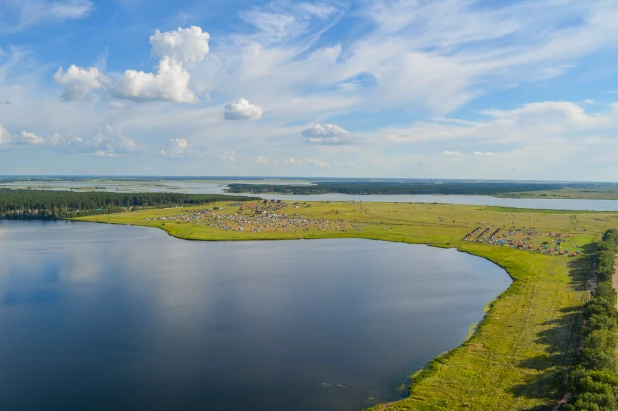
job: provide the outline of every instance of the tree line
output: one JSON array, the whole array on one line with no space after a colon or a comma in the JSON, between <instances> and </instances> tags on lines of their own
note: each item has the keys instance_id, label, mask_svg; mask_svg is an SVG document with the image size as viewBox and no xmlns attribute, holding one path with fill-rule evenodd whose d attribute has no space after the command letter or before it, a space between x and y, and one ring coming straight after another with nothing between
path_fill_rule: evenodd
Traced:
<instances>
[{"instance_id":1,"label":"tree line","mask_svg":"<svg viewBox=\"0 0 618 411\"><path fill-rule=\"evenodd\" d=\"M570 403L563 408L568 411L601 410L613 411L618 410L618 380L616 358L616 354L618 326L618 311L616 310L617 294L612 284L615 266L615 257L618 252L618 230L609 228L604 234L602 240L597 245L597 270L598 286L589 302L585 304L583 314L585 322L582 333L583 341L583 349L578 351L575 367L570 378L572 397Z\"/></svg>"},{"instance_id":2,"label":"tree line","mask_svg":"<svg viewBox=\"0 0 618 411\"><path fill-rule=\"evenodd\" d=\"M244 193L261 194L270 193L304 195L337 193L342 194L371 195L397 195L416 194L423 195L444 194L467 195L493 195L514 192L553 190L563 188L561 184L541 183L491 182L458 182L438 183L433 182L423 183L385 182L319 182L309 185L259 184L234 183L228 185L227 193Z\"/></svg>"},{"instance_id":3,"label":"tree line","mask_svg":"<svg viewBox=\"0 0 618 411\"><path fill-rule=\"evenodd\" d=\"M136 208L154 208L170 206L203 204L219 201L230 201L234 202L255 201L258 197L236 196L217 194L194 194L172 193L129 193L95 192L56 191L42 190L20 190L0 189L0 219L58 219L121 212Z\"/></svg>"}]
</instances>

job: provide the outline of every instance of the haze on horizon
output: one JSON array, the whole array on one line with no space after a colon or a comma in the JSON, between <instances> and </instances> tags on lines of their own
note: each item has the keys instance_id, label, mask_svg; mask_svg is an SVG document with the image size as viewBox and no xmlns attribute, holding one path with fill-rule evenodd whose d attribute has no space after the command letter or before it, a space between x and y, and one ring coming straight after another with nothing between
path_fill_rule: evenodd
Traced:
<instances>
[{"instance_id":1,"label":"haze on horizon","mask_svg":"<svg viewBox=\"0 0 618 411\"><path fill-rule=\"evenodd\" d=\"M583 181L617 181L618 171L618 3L610 0L526 0L522 1L454 0L266 1L196 0L4 0L0 5L0 174L263 176L454 178Z\"/></svg>"}]
</instances>

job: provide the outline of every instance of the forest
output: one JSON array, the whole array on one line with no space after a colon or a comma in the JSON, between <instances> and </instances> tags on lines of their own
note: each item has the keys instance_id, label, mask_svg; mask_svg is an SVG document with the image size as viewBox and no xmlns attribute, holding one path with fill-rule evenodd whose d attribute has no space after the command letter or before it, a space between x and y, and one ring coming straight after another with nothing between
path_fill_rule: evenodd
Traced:
<instances>
[{"instance_id":1,"label":"forest","mask_svg":"<svg viewBox=\"0 0 618 411\"><path fill-rule=\"evenodd\" d=\"M563 188L562 184L544 183L491 182L449 182L441 183L429 182L425 183L387 182L318 182L311 185L286 185L264 184L247 184L235 183L229 184L227 192L234 193L243 193L262 194L269 193L302 195L334 193L364 195L400 195L409 194L432 195L437 194L476 195L493 195L517 191L518 192L530 191L551 190Z\"/></svg>"},{"instance_id":2,"label":"forest","mask_svg":"<svg viewBox=\"0 0 618 411\"><path fill-rule=\"evenodd\" d=\"M170 193L123 193L101 192L81 192L38 190L20 190L0 189L0 219L60 219L121 212L138 208L158 208L162 207L204 204L219 201L255 201L256 197L222 195L218 194L192 194Z\"/></svg>"},{"instance_id":3,"label":"forest","mask_svg":"<svg viewBox=\"0 0 618 411\"><path fill-rule=\"evenodd\" d=\"M572 395L570 403L563 408L568 411L603 410L618 410L617 396L618 388L618 376L616 372L616 355L618 324L618 313L616 307L617 296L612 284L612 276L614 275L616 254L618 250L618 230L610 229L604 233L602 240L597 245L597 266L598 286L589 302L585 304L583 313L585 319L582 335L581 350L578 350L576 365L571 374L570 382Z\"/></svg>"}]
</instances>

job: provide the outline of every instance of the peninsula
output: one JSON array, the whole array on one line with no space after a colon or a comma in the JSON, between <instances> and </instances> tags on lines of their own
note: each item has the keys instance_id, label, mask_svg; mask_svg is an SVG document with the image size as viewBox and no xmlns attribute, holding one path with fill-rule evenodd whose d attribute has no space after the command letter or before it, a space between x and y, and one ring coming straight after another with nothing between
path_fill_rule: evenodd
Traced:
<instances>
[{"instance_id":1,"label":"peninsula","mask_svg":"<svg viewBox=\"0 0 618 411\"><path fill-rule=\"evenodd\" d=\"M618 213L534 210L427 203L316 202L252 200L248 201L221 201L205 205L135 211L76 218L82 221L143 226L161 228L174 237L190 240L222 241L338 238L360 238L453 248L485 258L505 268L514 281L508 289L487 307L487 314L468 339L460 346L434 360L411 378L408 397L398 402L376 406L381 410L496 409L522 409L551 408L561 401L584 404L586 396L578 382L583 378L602 378L588 375L580 352L588 332L582 326L595 282L599 281L593 268L597 261L597 243L605 239L603 233L611 227L618 227ZM613 376L602 381L612 390L618 385ZM614 243L600 247L614 250Z\"/></svg>"}]
</instances>

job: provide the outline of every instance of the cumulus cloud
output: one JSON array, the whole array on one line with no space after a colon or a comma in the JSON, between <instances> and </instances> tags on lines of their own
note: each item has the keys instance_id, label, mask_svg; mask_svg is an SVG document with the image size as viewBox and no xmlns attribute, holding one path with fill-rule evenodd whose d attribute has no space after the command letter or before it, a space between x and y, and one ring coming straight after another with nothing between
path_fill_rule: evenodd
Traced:
<instances>
[{"instance_id":1,"label":"cumulus cloud","mask_svg":"<svg viewBox=\"0 0 618 411\"><path fill-rule=\"evenodd\" d=\"M152 54L160 58L167 57L177 64L196 64L202 61L209 52L209 46L208 42L210 38L209 33L203 32L201 28L196 26L192 26L186 29L178 28L177 30L163 33L158 30L150 37L150 43L152 47Z\"/></svg>"},{"instance_id":2,"label":"cumulus cloud","mask_svg":"<svg viewBox=\"0 0 618 411\"><path fill-rule=\"evenodd\" d=\"M85 148L96 156L103 157L107 157L116 156L120 154L133 153L138 151L135 141L127 137L120 131L115 129L108 124L106 124L98 130L91 142Z\"/></svg>"},{"instance_id":3,"label":"cumulus cloud","mask_svg":"<svg viewBox=\"0 0 618 411\"><path fill-rule=\"evenodd\" d=\"M259 105L251 104L247 99L241 98L228 104L224 108L224 118L227 120L257 120L261 118L263 113L262 109Z\"/></svg>"},{"instance_id":4,"label":"cumulus cloud","mask_svg":"<svg viewBox=\"0 0 618 411\"><path fill-rule=\"evenodd\" d=\"M64 153L75 153L105 157L117 156L121 154L138 153L141 151L133 140L127 137L121 132L108 125L101 127L91 139L83 139L80 137L69 138L57 133L50 135L38 135L34 132L28 131L23 131L18 134L12 135L0 125L0 146L11 148L32 149L40 148L45 149L54 149Z\"/></svg>"},{"instance_id":5,"label":"cumulus cloud","mask_svg":"<svg viewBox=\"0 0 618 411\"><path fill-rule=\"evenodd\" d=\"M105 88L113 97L138 101L149 101L160 100L184 103L197 103L199 99L191 88L191 74L187 67L201 62L209 51L209 34L198 27L193 26L186 29L180 29L169 32L161 32L157 30L150 38L153 55L159 58L153 72L127 70L121 74L111 74L109 78L101 73L97 68L83 68L72 65L65 73L61 67L54 77L56 82L64 86L63 100L85 100L91 91ZM109 108L119 108L113 107L111 102Z\"/></svg>"},{"instance_id":6,"label":"cumulus cloud","mask_svg":"<svg viewBox=\"0 0 618 411\"><path fill-rule=\"evenodd\" d=\"M61 66L53 77L56 83L63 85L64 89L62 96L63 101L85 100L91 91L101 89L108 80L108 78L99 72L98 68L87 68L79 67L75 65L71 65L65 72Z\"/></svg>"},{"instance_id":7,"label":"cumulus cloud","mask_svg":"<svg viewBox=\"0 0 618 411\"><path fill-rule=\"evenodd\" d=\"M351 142L348 131L337 125L331 124L321 124L317 123L302 131L302 135L306 138L306 142L310 144L325 145L332 145L345 144Z\"/></svg>"},{"instance_id":8,"label":"cumulus cloud","mask_svg":"<svg viewBox=\"0 0 618 411\"><path fill-rule=\"evenodd\" d=\"M296 166L311 165L323 168L326 168L331 166L330 164L324 161L320 160L316 158L296 159L292 157L287 157L284 161L284 165Z\"/></svg>"},{"instance_id":9,"label":"cumulus cloud","mask_svg":"<svg viewBox=\"0 0 618 411\"><path fill-rule=\"evenodd\" d=\"M452 151L446 150L442 152L441 151L441 155L447 157L458 157L463 155L464 154L458 151Z\"/></svg>"},{"instance_id":10,"label":"cumulus cloud","mask_svg":"<svg viewBox=\"0 0 618 411\"><path fill-rule=\"evenodd\" d=\"M42 137L40 137L33 132L29 132L23 131L16 138L17 143L18 142L22 142L26 144L30 144L39 145L45 144L46 140Z\"/></svg>"},{"instance_id":11,"label":"cumulus cloud","mask_svg":"<svg viewBox=\"0 0 618 411\"><path fill-rule=\"evenodd\" d=\"M6 129L0 124L0 146L2 146L8 143L10 136L10 135Z\"/></svg>"},{"instance_id":12,"label":"cumulus cloud","mask_svg":"<svg viewBox=\"0 0 618 411\"><path fill-rule=\"evenodd\" d=\"M225 150L224 150L223 154L220 158L223 162L227 162L231 163L235 162L235 156L236 154L234 150L229 150L231 151Z\"/></svg>"},{"instance_id":13,"label":"cumulus cloud","mask_svg":"<svg viewBox=\"0 0 618 411\"><path fill-rule=\"evenodd\" d=\"M191 75L182 65L177 63L166 56L161 59L158 65L157 73L147 73L142 71L128 70L121 77L113 86L110 90L112 96L137 101L167 100L182 103L197 103L199 100L189 86Z\"/></svg>"},{"instance_id":14,"label":"cumulus cloud","mask_svg":"<svg viewBox=\"0 0 618 411\"><path fill-rule=\"evenodd\" d=\"M302 160L298 160L292 157L286 157L284 161L284 164L289 165L302 165L303 163L303 161Z\"/></svg>"},{"instance_id":15,"label":"cumulus cloud","mask_svg":"<svg viewBox=\"0 0 618 411\"><path fill-rule=\"evenodd\" d=\"M11 134L0 124L0 146L11 147L19 146L22 147L30 146L49 147L58 145L65 140L57 132L51 136L40 136L33 132L23 131L18 134Z\"/></svg>"},{"instance_id":16,"label":"cumulus cloud","mask_svg":"<svg viewBox=\"0 0 618 411\"><path fill-rule=\"evenodd\" d=\"M174 138L169 141L169 146L165 149L161 149L160 154L165 157L182 157L188 149L188 145L187 141L181 138Z\"/></svg>"},{"instance_id":17,"label":"cumulus cloud","mask_svg":"<svg viewBox=\"0 0 618 411\"><path fill-rule=\"evenodd\" d=\"M324 168L330 167L330 163L329 165L327 162L314 158L307 158L306 162L309 164L314 165L319 167Z\"/></svg>"},{"instance_id":18,"label":"cumulus cloud","mask_svg":"<svg viewBox=\"0 0 618 411\"><path fill-rule=\"evenodd\" d=\"M474 154L476 156L492 156L496 153L490 152L483 152L475 151Z\"/></svg>"},{"instance_id":19,"label":"cumulus cloud","mask_svg":"<svg viewBox=\"0 0 618 411\"><path fill-rule=\"evenodd\" d=\"M157 73L150 73L142 71L126 70L110 90L113 96L137 101L164 100L182 103L196 103L200 101L190 87L191 75L185 66L197 64L202 61L209 52L208 42L211 37L199 27L193 26L187 29L179 28L174 31L161 33L158 29L150 38L153 55L161 59L155 67Z\"/></svg>"},{"instance_id":20,"label":"cumulus cloud","mask_svg":"<svg viewBox=\"0 0 618 411\"><path fill-rule=\"evenodd\" d=\"M255 157L255 162L259 164L278 164L278 160L272 160L262 156L259 156Z\"/></svg>"}]
</instances>

